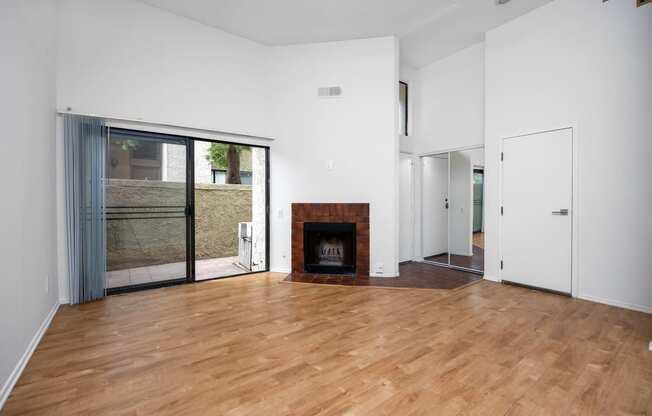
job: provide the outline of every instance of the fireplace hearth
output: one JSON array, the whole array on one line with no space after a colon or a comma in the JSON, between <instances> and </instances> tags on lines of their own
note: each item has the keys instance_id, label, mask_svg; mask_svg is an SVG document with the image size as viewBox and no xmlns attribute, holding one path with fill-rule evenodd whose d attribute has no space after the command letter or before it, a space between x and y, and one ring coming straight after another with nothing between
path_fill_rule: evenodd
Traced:
<instances>
[{"instance_id":1,"label":"fireplace hearth","mask_svg":"<svg viewBox=\"0 0 652 416\"><path fill-rule=\"evenodd\" d=\"M363 203L292 203L292 273L333 274L348 274L356 276L369 276L369 204Z\"/></svg>"},{"instance_id":2,"label":"fireplace hearth","mask_svg":"<svg viewBox=\"0 0 652 416\"><path fill-rule=\"evenodd\" d=\"M314 273L337 274L354 274L356 267L356 225L353 223L321 223L309 222L311 223L304 223L304 268L306 272Z\"/></svg>"}]
</instances>

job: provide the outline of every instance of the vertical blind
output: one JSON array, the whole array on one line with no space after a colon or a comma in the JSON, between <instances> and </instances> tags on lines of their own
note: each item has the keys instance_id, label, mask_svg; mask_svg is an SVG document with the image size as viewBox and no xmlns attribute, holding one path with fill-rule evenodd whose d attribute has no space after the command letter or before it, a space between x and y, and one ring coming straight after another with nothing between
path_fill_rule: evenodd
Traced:
<instances>
[{"instance_id":1,"label":"vertical blind","mask_svg":"<svg viewBox=\"0 0 652 416\"><path fill-rule=\"evenodd\" d=\"M70 297L71 303L76 304L103 298L105 294L106 243L105 235L104 178L107 128L102 119L73 115L64 115L65 187L65 196L67 251Z\"/></svg>"}]
</instances>

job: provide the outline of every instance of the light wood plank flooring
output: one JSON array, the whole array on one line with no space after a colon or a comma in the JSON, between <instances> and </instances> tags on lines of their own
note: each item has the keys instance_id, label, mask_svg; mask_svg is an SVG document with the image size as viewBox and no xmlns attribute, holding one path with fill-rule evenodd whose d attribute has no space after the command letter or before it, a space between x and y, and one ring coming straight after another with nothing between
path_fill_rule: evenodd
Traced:
<instances>
[{"instance_id":1,"label":"light wood plank flooring","mask_svg":"<svg viewBox=\"0 0 652 416\"><path fill-rule=\"evenodd\" d=\"M652 415L652 353L647 350L652 336L652 316L616 308L484 281L458 290L392 289L281 282L285 275L263 274L116 296L87 305L61 308L1 413L5 415L521 415Z\"/></svg>"}]
</instances>

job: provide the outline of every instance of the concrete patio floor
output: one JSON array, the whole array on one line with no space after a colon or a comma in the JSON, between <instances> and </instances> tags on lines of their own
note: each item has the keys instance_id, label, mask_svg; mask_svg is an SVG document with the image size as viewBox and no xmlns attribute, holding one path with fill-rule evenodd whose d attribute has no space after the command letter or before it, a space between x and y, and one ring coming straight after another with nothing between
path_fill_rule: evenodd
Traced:
<instances>
[{"instance_id":1,"label":"concrete patio floor","mask_svg":"<svg viewBox=\"0 0 652 416\"><path fill-rule=\"evenodd\" d=\"M186 276L186 262L175 262L166 264L111 271L106 272L107 288L114 288L161 281L183 278ZM195 268L196 280L202 280L239 274L246 273L246 269L237 265L238 257L226 257L220 258L197 260Z\"/></svg>"}]
</instances>

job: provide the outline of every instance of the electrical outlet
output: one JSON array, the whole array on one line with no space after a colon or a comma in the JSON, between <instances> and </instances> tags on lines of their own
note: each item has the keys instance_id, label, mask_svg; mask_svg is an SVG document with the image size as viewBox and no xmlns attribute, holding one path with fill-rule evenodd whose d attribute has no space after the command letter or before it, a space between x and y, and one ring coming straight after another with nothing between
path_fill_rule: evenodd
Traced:
<instances>
[{"instance_id":1,"label":"electrical outlet","mask_svg":"<svg viewBox=\"0 0 652 416\"><path fill-rule=\"evenodd\" d=\"M379 274L383 274L384 272L384 264L381 262L376 264L376 273Z\"/></svg>"}]
</instances>

